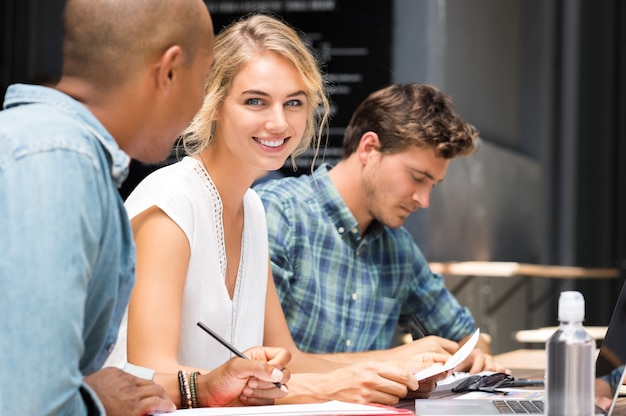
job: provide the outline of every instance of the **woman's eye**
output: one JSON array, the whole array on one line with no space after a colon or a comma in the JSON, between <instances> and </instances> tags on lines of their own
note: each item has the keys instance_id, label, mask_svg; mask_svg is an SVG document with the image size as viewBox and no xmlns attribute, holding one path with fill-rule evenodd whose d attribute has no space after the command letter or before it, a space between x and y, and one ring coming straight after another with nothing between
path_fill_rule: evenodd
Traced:
<instances>
[{"instance_id":1,"label":"woman's eye","mask_svg":"<svg viewBox=\"0 0 626 416\"><path fill-rule=\"evenodd\" d=\"M255 98L251 98L246 100L246 104L251 105L260 105L263 103L261 99Z\"/></svg>"},{"instance_id":2,"label":"woman's eye","mask_svg":"<svg viewBox=\"0 0 626 416\"><path fill-rule=\"evenodd\" d=\"M285 103L286 106L302 106L303 104L304 103L300 100L290 100Z\"/></svg>"}]
</instances>

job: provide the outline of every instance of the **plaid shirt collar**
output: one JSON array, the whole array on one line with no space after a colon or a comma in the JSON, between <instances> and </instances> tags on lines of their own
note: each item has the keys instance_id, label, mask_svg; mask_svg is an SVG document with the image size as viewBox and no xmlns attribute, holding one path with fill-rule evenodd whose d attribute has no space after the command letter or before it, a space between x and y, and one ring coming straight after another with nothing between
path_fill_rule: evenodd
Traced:
<instances>
[{"instance_id":1,"label":"plaid shirt collar","mask_svg":"<svg viewBox=\"0 0 626 416\"><path fill-rule=\"evenodd\" d=\"M347 235L356 244L364 243L366 244L379 238L382 234L385 227L381 223L374 219L368 228L363 238L360 237L361 232L357 220L345 203L331 179L328 173L331 168L328 164L322 164L312 175L312 179L313 185L318 192L318 198L323 209L332 221L338 231L342 235Z\"/></svg>"}]
</instances>

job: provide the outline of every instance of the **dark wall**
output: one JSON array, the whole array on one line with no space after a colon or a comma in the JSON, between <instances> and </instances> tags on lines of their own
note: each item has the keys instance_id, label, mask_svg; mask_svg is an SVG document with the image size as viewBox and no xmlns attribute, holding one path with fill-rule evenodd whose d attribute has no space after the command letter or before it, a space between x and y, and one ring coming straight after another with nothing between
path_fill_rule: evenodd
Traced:
<instances>
[{"instance_id":1,"label":"dark wall","mask_svg":"<svg viewBox=\"0 0 626 416\"><path fill-rule=\"evenodd\" d=\"M573 256L580 265L609 266L626 269L626 228L625 224L626 204L626 171L624 167L626 158L626 62L625 58L626 44L626 4L622 1L604 1L598 2L582 1L580 7L580 46L577 64L578 72L578 86L577 105L573 122L577 146L575 160L576 190L572 214L575 231L572 246ZM593 304L614 304L620 291L618 283L606 285L600 290L595 282L585 282L579 286L591 295L589 301Z\"/></svg>"},{"instance_id":2,"label":"dark wall","mask_svg":"<svg viewBox=\"0 0 626 416\"><path fill-rule=\"evenodd\" d=\"M14 82L45 83L54 82L61 72L61 47L62 33L60 24L64 0L5 0L0 3L0 93L3 97L7 86Z\"/></svg>"},{"instance_id":3,"label":"dark wall","mask_svg":"<svg viewBox=\"0 0 626 416\"><path fill-rule=\"evenodd\" d=\"M234 20L252 11L263 11L276 14L298 30L305 41L312 49L320 62L325 73L332 107L331 112L332 117L327 146L316 159L314 148L296 160L297 175L310 172L314 158L316 167L323 161L334 164L339 160L342 137L354 109L370 92L388 85L392 79L391 56L392 15L393 3L387 0L370 0L365 8L361 0L311 1L291 0L260 0L243 2L231 0L207 0L207 4L211 13L216 33ZM289 158L281 172L285 175L293 175L294 171Z\"/></svg>"}]
</instances>

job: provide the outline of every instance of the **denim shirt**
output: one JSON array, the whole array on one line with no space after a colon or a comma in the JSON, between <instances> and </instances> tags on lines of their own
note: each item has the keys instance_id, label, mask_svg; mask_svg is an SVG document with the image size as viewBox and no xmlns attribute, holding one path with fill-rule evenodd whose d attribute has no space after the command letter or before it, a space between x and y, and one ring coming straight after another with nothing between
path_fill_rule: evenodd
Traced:
<instances>
[{"instance_id":1,"label":"denim shirt","mask_svg":"<svg viewBox=\"0 0 626 416\"><path fill-rule=\"evenodd\" d=\"M83 104L54 89L16 84L9 87L0 116L0 410L7 414L44 415L105 414L97 395L83 382L83 377L100 369L116 339L120 320L127 305L134 278L135 253L129 221L117 189L126 177L130 158L118 146L113 138Z\"/></svg>"}]
</instances>

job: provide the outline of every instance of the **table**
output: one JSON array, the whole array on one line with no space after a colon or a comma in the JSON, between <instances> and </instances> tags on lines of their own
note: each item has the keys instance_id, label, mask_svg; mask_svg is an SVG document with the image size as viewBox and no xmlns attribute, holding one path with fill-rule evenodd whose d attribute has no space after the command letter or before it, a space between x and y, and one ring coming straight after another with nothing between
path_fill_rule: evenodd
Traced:
<instances>
[{"instance_id":1,"label":"table","mask_svg":"<svg viewBox=\"0 0 626 416\"><path fill-rule=\"evenodd\" d=\"M520 290L525 289L523 304L525 311L517 329L529 331L515 335L518 342L532 343L545 342L542 338L543 334L533 330L532 313L544 306L547 299L554 299L553 292L564 280L594 279L617 279L621 277L621 271L617 268L592 268L568 266L535 264L512 262L470 261L461 262L430 262L429 266L433 272L444 275L455 276L462 278L456 286L450 288L451 292L457 296L471 282L478 278L495 278L514 279L504 292L489 301L482 301L477 317L482 321L482 329L489 332L489 321L498 315L503 307L511 304L513 298L518 296ZM537 294L533 293L532 278L541 278L550 279L551 283ZM596 339L602 339L604 335L600 327ZM511 344L503 347L509 349ZM491 335L500 336L496 333Z\"/></svg>"},{"instance_id":2,"label":"table","mask_svg":"<svg viewBox=\"0 0 626 416\"><path fill-rule=\"evenodd\" d=\"M545 350L541 349L520 349L500 354L494 356L497 362L510 369L514 377L519 378L526 378L530 379L543 378L547 362ZM621 396L617 399L615 407L611 416L626 416L626 397ZM413 400L402 400L396 407L407 409L414 412L414 405Z\"/></svg>"},{"instance_id":3,"label":"table","mask_svg":"<svg viewBox=\"0 0 626 416\"><path fill-rule=\"evenodd\" d=\"M434 273L462 276L508 277L514 277L519 276L553 278L562 279L616 278L620 277L620 270L616 268L589 268L554 265L545 265L511 262L468 261L464 262L432 262L428 264Z\"/></svg>"},{"instance_id":4,"label":"table","mask_svg":"<svg viewBox=\"0 0 626 416\"><path fill-rule=\"evenodd\" d=\"M528 349L521 349L497 355L493 357L501 364L510 369L513 375L518 378L535 378L538 376L542 377L546 367L547 363L545 350L541 349L534 350ZM611 416L626 416L626 397L618 397L615 407ZM521 364L525 367L520 368Z\"/></svg>"}]
</instances>

